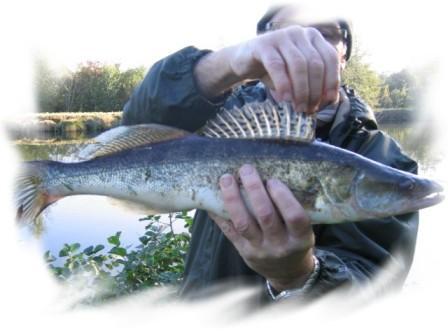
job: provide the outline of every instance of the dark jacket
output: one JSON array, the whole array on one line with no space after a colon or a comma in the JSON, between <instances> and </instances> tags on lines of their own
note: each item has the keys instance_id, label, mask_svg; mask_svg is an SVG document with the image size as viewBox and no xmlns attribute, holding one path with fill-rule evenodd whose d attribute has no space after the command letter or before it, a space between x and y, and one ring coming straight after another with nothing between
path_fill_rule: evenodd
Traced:
<instances>
[{"instance_id":1,"label":"dark jacket","mask_svg":"<svg viewBox=\"0 0 448 336\"><path fill-rule=\"evenodd\" d=\"M344 285L355 287L369 282L387 262L395 262L397 271L388 287L400 287L407 275L413 259L418 223L417 212L390 218L335 225L314 225L316 240L315 254L320 260L321 270L316 284L310 292L309 297L317 297L337 287ZM189 47L168 56L155 64L124 107L123 124L154 123L164 124L192 131L197 130L222 107L238 106L255 100L260 101L266 99L266 92L261 85L244 85L211 102L200 95L193 77L193 67L200 58L208 52ZM215 285L229 279L251 283L264 284L264 279L246 265L233 246L204 211L197 211L194 220L190 250L186 260L186 268L181 294L187 296L208 290ZM325 130L320 130L319 137L333 145L353 151L390 166L413 173L417 173L417 166L415 162L402 153L399 145L390 137L378 129L373 114L366 104L355 95L353 91L346 89L351 105L350 113L344 115L340 122ZM398 258L399 254L405 257Z\"/></svg>"}]
</instances>

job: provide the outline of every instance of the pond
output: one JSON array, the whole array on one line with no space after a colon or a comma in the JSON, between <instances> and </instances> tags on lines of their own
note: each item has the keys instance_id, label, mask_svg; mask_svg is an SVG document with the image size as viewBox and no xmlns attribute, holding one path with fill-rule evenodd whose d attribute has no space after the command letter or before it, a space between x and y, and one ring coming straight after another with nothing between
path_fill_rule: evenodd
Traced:
<instances>
[{"instance_id":1,"label":"pond","mask_svg":"<svg viewBox=\"0 0 448 336\"><path fill-rule=\"evenodd\" d=\"M79 242L82 247L98 244L107 244L107 238L118 231L122 231L121 239L124 246L130 247L139 245L138 237L144 234L145 222L138 220L148 215L142 211L107 197L82 195L65 198L47 208L41 216L37 227L32 231L25 228L21 228L21 239L25 241L29 239L38 239L42 246L43 251L50 250L52 254L56 255L65 243ZM421 135L421 133L432 134L428 129L423 129L417 132L415 128L409 126L383 125L382 129L394 137L402 146L404 151L419 162L420 174L433 178L441 178L441 172L438 168L443 158L440 152L432 144L431 137ZM24 160L49 160L70 161L71 157L85 143L86 137L76 139L35 139L31 141L24 139L16 141L16 147ZM177 229L181 230L183 226L178 225Z\"/></svg>"}]
</instances>

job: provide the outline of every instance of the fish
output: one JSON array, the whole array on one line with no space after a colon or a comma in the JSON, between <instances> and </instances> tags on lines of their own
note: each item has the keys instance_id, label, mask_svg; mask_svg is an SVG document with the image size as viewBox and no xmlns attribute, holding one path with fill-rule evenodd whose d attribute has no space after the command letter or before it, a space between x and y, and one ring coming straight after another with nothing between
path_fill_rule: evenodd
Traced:
<instances>
[{"instance_id":1,"label":"fish","mask_svg":"<svg viewBox=\"0 0 448 336\"><path fill-rule=\"evenodd\" d=\"M271 103L253 103L223 111L211 120L198 132L194 133L164 125L148 124L116 127L98 136L79 152L74 162L40 161L25 161L17 178L15 194L18 221L22 223L32 223L45 208L64 197L82 194L107 196L141 205L153 213L164 213L195 209L202 209L224 218L231 219L225 208L219 185L219 178L226 173L238 176L238 169L244 164L253 164L264 181L273 178L279 179L289 187L308 215L312 224L334 224L386 217L409 213L438 204L443 200L443 187L433 180L393 168L352 152L315 139L310 135L309 128L314 127L312 122L284 106ZM241 187L241 196L252 212L245 189Z\"/></svg>"}]
</instances>

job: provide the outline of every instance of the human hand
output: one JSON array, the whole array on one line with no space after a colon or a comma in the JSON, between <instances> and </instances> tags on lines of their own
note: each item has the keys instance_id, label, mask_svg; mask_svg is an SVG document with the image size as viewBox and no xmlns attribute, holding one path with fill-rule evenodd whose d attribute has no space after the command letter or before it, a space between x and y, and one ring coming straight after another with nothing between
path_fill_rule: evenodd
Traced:
<instances>
[{"instance_id":1,"label":"human hand","mask_svg":"<svg viewBox=\"0 0 448 336\"><path fill-rule=\"evenodd\" d=\"M273 96L278 101L291 101L297 112L315 113L323 105L336 102L339 98L340 70L341 56L333 45L326 41L318 30L312 27L303 27L296 25L259 35L255 38L234 47L229 62L234 74L242 80L247 79L260 79L270 88Z\"/></svg>"},{"instance_id":2,"label":"human hand","mask_svg":"<svg viewBox=\"0 0 448 336\"><path fill-rule=\"evenodd\" d=\"M314 235L309 219L304 210L287 186L278 180L272 179L267 182L266 189L257 171L251 165L243 165L239 171L240 177L246 195L247 207L241 195L239 186L233 176L228 174L221 176L220 185L226 210L228 211L231 221L227 220L210 213L211 217L235 247L248 266L267 279L274 288L279 291L291 288L301 287L313 270L314 264L313 257Z\"/></svg>"}]
</instances>

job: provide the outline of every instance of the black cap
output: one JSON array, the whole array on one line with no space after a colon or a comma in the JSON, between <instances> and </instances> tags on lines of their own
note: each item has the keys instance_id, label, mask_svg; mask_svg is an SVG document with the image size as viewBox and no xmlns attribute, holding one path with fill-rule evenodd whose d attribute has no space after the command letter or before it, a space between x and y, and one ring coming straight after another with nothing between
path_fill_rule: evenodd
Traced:
<instances>
[{"instance_id":1,"label":"black cap","mask_svg":"<svg viewBox=\"0 0 448 336\"><path fill-rule=\"evenodd\" d=\"M268 10L258 22L257 25L257 29L256 33L259 34L265 33L267 30L267 25L278 12L286 6L273 6L268 9Z\"/></svg>"},{"instance_id":2,"label":"black cap","mask_svg":"<svg viewBox=\"0 0 448 336\"><path fill-rule=\"evenodd\" d=\"M337 21L343 33L343 40L346 46L346 48L345 59L348 61L351 55L352 49L352 31L351 26L348 21L344 20L345 19L341 19Z\"/></svg>"}]
</instances>

